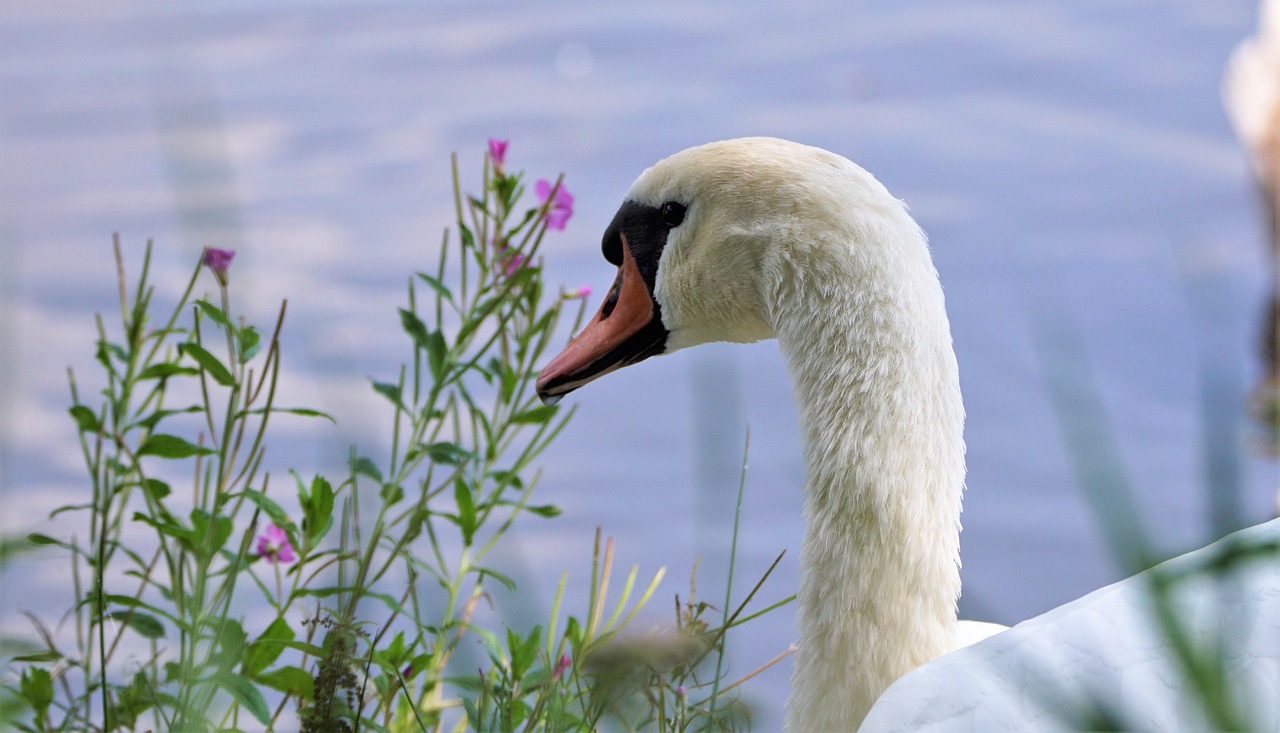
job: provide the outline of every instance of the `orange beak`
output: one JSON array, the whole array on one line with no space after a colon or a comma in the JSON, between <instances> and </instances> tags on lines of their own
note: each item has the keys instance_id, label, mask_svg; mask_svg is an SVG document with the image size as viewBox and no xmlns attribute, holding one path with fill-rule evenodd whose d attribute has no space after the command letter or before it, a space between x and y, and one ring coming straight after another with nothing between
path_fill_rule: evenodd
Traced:
<instances>
[{"instance_id":1,"label":"orange beak","mask_svg":"<svg viewBox=\"0 0 1280 733\"><path fill-rule=\"evenodd\" d=\"M536 391L544 403L553 404L570 392L603 375L662 352L667 333L661 322L659 309L631 255L624 235L622 241L622 263L613 287L594 317L563 351L542 369L536 381Z\"/></svg>"}]
</instances>

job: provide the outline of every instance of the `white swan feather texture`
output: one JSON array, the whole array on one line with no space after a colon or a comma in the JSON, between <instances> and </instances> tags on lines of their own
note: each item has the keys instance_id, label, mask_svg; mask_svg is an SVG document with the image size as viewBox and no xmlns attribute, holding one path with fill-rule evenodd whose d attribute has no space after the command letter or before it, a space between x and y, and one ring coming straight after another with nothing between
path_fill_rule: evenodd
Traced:
<instances>
[{"instance_id":1,"label":"white swan feather texture","mask_svg":"<svg viewBox=\"0 0 1280 733\"><path fill-rule=\"evenodd\" d=\"M803 433L808 471L804 514L806 521L799 595L799 639L787 716L789 731L853 730L885 687L907 671L957 646L956 601L959 594L959 520L964 477L963 406L941 286L923 235L902 204L866 171L834 153L778 140L757 138L708 144L672 156L640 175L627 198L656 206L667 200L691 201L683 232L668 241L658 272L656 293L670 337L668 352L707 341L748 341L776 335L790 370Z\"/></svg>"}]
</instances>

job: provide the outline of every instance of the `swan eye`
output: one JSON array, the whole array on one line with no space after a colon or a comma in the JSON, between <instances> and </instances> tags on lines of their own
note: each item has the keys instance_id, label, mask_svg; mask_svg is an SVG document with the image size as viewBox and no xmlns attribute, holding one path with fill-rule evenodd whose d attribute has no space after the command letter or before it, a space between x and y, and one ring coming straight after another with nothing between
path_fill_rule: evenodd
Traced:
<instances>
[{"instance_id":1,"label":"swan eye","mask_svg":"<svg viewBox=\"0 0 1280 733\"><path fill-rule=\"evenodd\" d=\"M686 207L678 202L670 201L661 205L659 212L663 222L669 227L673 228L678 226L683 222L686 211Z\"/></svg>"}]
</instances>

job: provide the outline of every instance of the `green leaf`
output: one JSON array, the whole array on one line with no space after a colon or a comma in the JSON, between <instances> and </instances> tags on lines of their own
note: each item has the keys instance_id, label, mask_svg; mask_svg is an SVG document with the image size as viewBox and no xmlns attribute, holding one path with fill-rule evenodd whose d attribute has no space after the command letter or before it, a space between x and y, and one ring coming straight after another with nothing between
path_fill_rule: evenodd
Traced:
<instances>
[{"instance_id":1,"label":"green leaf","mask_svg":"<svg viewBox=\"0 0 1280 733\"><path fill-rule=\"evenodd\" d=\"M245 411L241 411L237 413L237 417L248 415L255 415L262 414L266 412L292 414L307 417L323 417L336 425L336 420L330 415L322 411L309 408L295 408L273 407L271 408L257 408Z\"/></svg>"},{"instance_id":2,"label":"green leaf","mask_svg":"<svg viewBox=\"0 0 1280 733\"><path fill-rule=\"evenodd\" d=\"M230 387L235 385L235 378L230 371L217 357L197 343L187 342L179 346L180 351L190 356L216 381L221 385Z\"/></svg>"},{"instance_id":3,"label":"green leaf","mask_svg":"<svg viewBox=\"0 0 1280 733\"><path fill-rule=\"evenodd\" d=\"M225 328L230 328L232 324L229 319L221 309L205 300L201 299L194 303L206 317Z\"/></svg>"},{"instance_id":4,"label":"green leaf","mask_svg":"<svg viewBox=\"0 0 1280 733\"><path fill-rule=\"evenodd\" d=\"M198 544L198 552L211 554L218 552L225 544L233 529L233 523L230 517L223 515L214 516L211 523L209 512L197 508L192 510L190 514L193 529L192 536Z\"/></svg>"},{"instance_id":5,"label":"green leaf","mask_svg":"<svg viewBox=\"0 0 1280 733\"><path fill-rule=\"evenodd\" d=\"M158 433L149 435L137 452L137 456L154 455L164 458L178 459L185 458L195 455L210 455L217 452L212 449L192 444L177 436L167 434Z\"/></svg>"},{"instance_id":6,"label":"green leaf","mask_svg":"<svg viewBox=\"0 0 1280 733\"><path fill-rule=\"evenodd\" d=\"M559 507L552 505L542 505L540 506L526 506L525 509L539 516L550 518L558 516L563 512Z\"/></svg>"},{"instance_id":7,"label":"green leaf","mask_svg":"<svg viewBox=\"0 0 1280 733\"><path fill-rule=\"evenodd\" d=\"M544 423L553 417L560 408L556 405L537 405L514 415L509 422L516 424L537 424Z\"/></svg>"},{"instance_id":8,"label":"green leaf","mask_svg":"<svg viewBox=\"0 0 1280 733\"><path fill-rule=\"evenodd\" d=\"M24 662L35 663L54 662L64 659L63 655L56 651L48 651L34 654L17 656L11 659L12 662Z\"/></svg>"},{"instance_id":9,"label":"green leaf","mask_svg":"<svg viewBox=\"0 0 1280 733\"><path fill-rule=\"evenodd\" d=\"M259 637L248 646L243 656L241 667L241 672L244 676L253 678L268 667L281 655L285 648L281 641L292 641L295 637L295 633L289 624L282 618L276 618L263 632Z\"/></svg>"},{"instance_id":10,"label":"green leaf","mask_svg":"<svg viewBox=\"0 0 1280 733\"><path fill-rule=\"evenodd\" d=\"M314 695L314 680L311 674L296 666L286 666L256 675L255 680L271 688L287 694L291 694L303 700L311 700ZM324 650L316 649L322 653Z\"/></svg>"},{"instance_id":11,"label":"green leaf","mask_svg":"<svg viewBox=\"0 0 1280 733\"><path fill-rule=\"evenodd\" d=\"M227 618L222 620L221 624L216 633L217 645L217 657L220 669L226 671L233 669L243 658L247 644L247 635L240 623L234 619Z\"/></svg>"},{"instance_id":12,"label":"green leaf","mask_svg":"<svg viewBox=\"0 0 1280 733\"><path fill-rule=\"evenodd\" d=\"M124 624L145 638L152 639L162 638L164 634L164 627L155 617L137 610L121 610L108 613L105 617Z\"/></svg>"},{"instance_id":13,"label":"green leaf","mask_svg":"<svg viewBox=\"0 0 1280 733\"><path fill-rule=\"evenodd\" d=\"M148 478L142 481L140 485L150 498L156 501L160 501L166 497L171 493L171 487L166 483L158 479Z\"/></svg>"},{"instance_id":14,"label":"green leaf","mask_svg":"<svg viewBox=\"0 0 1280 733\"><path fill-rule=\"evenodd\" d=\"M463 535L464 546L470 546L475 532L478 527L476 509L471 490L463 480L459 479L454 482L454 495L459 510L458 523Z\"/></svg>"},{"instance_id":15,"label":"green leaf","mask_svg":"<svg viewBox=\"0 0 1280 733\"><path fill-rule=\"evenodd\" d=\"M176 624L181 625L172 615L140 599L128 595L107 593L101 597L104 603L135 609L142 609L164 617ZM97 603L97 595L92 593L87 595L77 604L77 608L80 606Z\"/></svg>"},{"instance_id":16,"label":"green leaf","mask_svg":"<svg viewBox=\"0 0 1280 733\"><path fill-rule=\"evenodd\" d=\"M101 425L96 414L87 406L78 404L69 408L69 412L75 421L80 432L98 433L101 429Z\"/></svg>"},{"instance_id":17,"label":"green leaf","mask_svg":"<svg viewBox=\"0 0 1280 733\"><path fill-rule=\"evenodd\" d=\"M32 544L41 546L50 545L66 545L63 542L43 534L37 533L32 533L27 535L28 541Z\"/></svg>"},{"instance_id":18,"label":"green leaf","mask_svg":"<svg viewBox=\"0 0 1280 733\"><path fill-rule=\"evenodd\" d=\"M488 475L495 481L505 487L510 486L522 491L524 487L524 482L517 472L509 470L493 470Z\"/></svg>"},{"instance_id":19,"label":"green leaf","mask_svg":"<svg viewBox=\"0 0 1280 733\"><path fill-rule=\"evenodd\" d=\"M185 408L177 409L159 409L146 416L146 417L138 420L128 427L142 427L148 430L154 430L159 421L166 418L171 415L182 413L202 412L204 408L198 405L192 405Z\"/></svg>"},{"instance_id":20,"label":"green leaf","mask_svg":"<svg viewBox=\"0 0 1280 733\"><path fill-rule=\"evenodd\" d=\"M447 352L447 345L441 332L437 330L431 332L428 336L426 347L429 369L437 383L441 379L446 367L445 361Z\"/></svg>"},{"instance_id":21,"label":"green leaf","mask_svg":"<svg viewBox=\"0 0 1280 733\"><path fill-rule=\"evenodd\" d=\"M451 291L441 281L436 278L421 272L415 274L420 279L447 301L452 304L453 298Z\"/></svg>"},{"instance_id":22,"label":"green leaf","mask_svg":"<svg viewBox=\"0 0 1280 733\"><path fill-rule=\"evenodd\" d=\"M333 523L334 491L328 481L321 476L316 475L312 482L309 495L304 491L300 491L300 497L304 512L304 531L311 547L328 532Z\"/></svg>"},{"instance_id":23,"label":"green leaf","mask_svg":"<svg viewBox=\"0 0 1280 733\"><path fill-rule=\"evenodd\" d=\"M394 405L403 411L407 411L402 400L402 390L400 386L395 384L373 381L372 384L374 390L383 396Z\"/></svg>"},{"instance_id":24,"label":"green leaf","mask_svg":"<svg viewBox=\"0 0 1280 733\"><path fill-rule=\"evenodd\" d=\"M352 461L351 466L354 473L366 476L376 481L381 483L383 479L380 471L375 463L370 459L366 457L357 457Z\"/></svg>"},{"instance_id":25,"label":"green leaf","mask_svg":"<svg viewBox=\"0 0 1280 733\"><path fill-rule=\"evenodd\" d=\"M260 334L254 326L246 326L236 330L237 342L238 340L241 361L249 361L257 354L261 347Z\"/></svg>"},{"instance_id":26,"label":"green leaf","mask_svg":"<svg viewBox=\"0 0 1280 733\"><path fill-rule=\"evenodd\" d=\"M450 465L461 465L475 457L474 452L465 449L455 443L444 441L428 444L425 449L432 462Z\"/></svg>"},{"instance_id":27,"label":"green leaf","mask_svg":"<svg viewBox=\"0 0 1280 733\"><path fill-rule=\"evenodd\" d=\"M413 311L400 307L399 311L401 318L402 327L406 333L410 335L417 346L426 349L429 336L429 332L422 320Z\"/></svg>"},{"instance_id":28,"label":"green leaf","mask_svg":"<svg viewBox=\"0 0 1280 733\"><path fill-rule=\"evenodd\" d=\"M53 698L53 690L51 674L46 670L38 667L30 667L21 675L20 690L22 696L32 708L36 715L36 720L44 720Z\"/></svg>"},{"instance_id":29,"label":"green leaf","mask_svg":"<svg viewBox=\"0 0 1280 733\"><path fill-rule=\"evenodd\" d=\"M293 524L289 519L283 508L279 504L262 492L254 489L247 489L238 494L228 495L228 499L243 496L252 502L268 516L275 525L284 529L292 535ZM289 536L290 543L294 544L295 537Z\"/></svg>"},{"instance_id":30,"label":"green leaf","mask_svg":"<svg viewBox=\"0 0 1280 733\"><path fill-rule=\"evenodd\" d=\"M264 697L254 684L244 677L225 671L220 671L214 674L213 679L216 684L230 694L240 705L264 725L268 724L270 720L270 712Z\"/></svg>"},{"instance_id":31,"label":"green leaf","mask_svg":"<svg viewBox=\"0 0 1280 733\"><path fill-rule=\"evenodd\" d=\"M381 499L386 506L390 506L395 504L404 499L405 491L401 485L388 482L383 484L380 494Z\"/></svg>"},{"instance_id":32,"label":"green leaf","mask_svg":"<svg viewBox=\"0 0 1280 733\"><path fill-rule=\"evenodd\" d=\"M520 680L536 660L540 645L542 630L542 626L535 626L526 639L521 640L519 636L509 631L508 643L511 655L511 668L513 677Z\"/></svg>"},{"instance_id":33,"label":"green leaf","mask_svg":"<svg viewBox=\"0 0 1280 733\"><path fill-rule=\"evenodd\" d=\"M477 566L474 569L480 574L481 578L486 577L491 577L498 581L512 591L516 591L516 583L508 576L504 574L486 567Z\"/></svg>"},{"instance_id":34,"label":"green leaf","mask_svg":"<svg viewBox=\"0 0 1280 733\"><path fill-rule=\"evenodd\" d=\"M173 537L183 542L188 550L195 550L196 543L191 530L179 524L167 515L163 515L158 519L140 512L135 512L132 516L133 521L138 521L148 524L164 535Z\"/></svg>"},{"instance_id":35,"label":"green leaf","mask_svg":"<svg viewBox=\"0 0 1280 733\"><path fill-rule=\"evenodd\" d=\"M180 365L176 363L166 362L149 365L138 374L137 379L141 380L166 378L179 375L184 376L189 376L198 374L200 370L193 368Z\"/></svg>"},{"instance_id":36,"label":"green leaf","mask_svg":"<svg viewBox=\"0 0 1280 733\"><path fill-rule=\"evenodd\" d=\"M288 641L284 640L278 640L270 643L276 643L283 647L293 649L311 657L322 658L325 656L325 649L318 645L308 642L293 640Z\"/></svg>"}]
</instances>

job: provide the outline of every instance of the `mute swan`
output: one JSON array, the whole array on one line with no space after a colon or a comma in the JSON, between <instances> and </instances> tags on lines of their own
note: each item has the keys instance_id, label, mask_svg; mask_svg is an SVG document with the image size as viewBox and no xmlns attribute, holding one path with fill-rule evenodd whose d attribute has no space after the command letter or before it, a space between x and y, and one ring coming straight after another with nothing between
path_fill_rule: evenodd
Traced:
<instances>
[{"instance_id":1,"label":"mute swan","mask_svg":"<svg viewBox=\"0 0 1280 733\"><path fill-rule=\"evenodd\" d=\"M777 338L793 380L808 468L798 614L799 636L785 726L794 733L856 730L880 697L869 723L877 730L1043 730L1053 722L1053 709L1070 712L1073 692L1112 689L1137 693L1155 730L1192 729L1202 719L1188 712L1171 646L1146 622L1144 573L1016 626L998 637L937 661L885 688L926 661L1004 630L999 625L957 621L959 518L964 479L963 408L942 291L923 234L897 200L867 172L834 153L776 139L746 138L693 147L661 161L638 177L603 238L603 255L620 269L597 315L537 377L538 394L548 403L615 369L699 343ZM1261 562L1233 575L1235 602L1227 608L1206 603L1204 589L1184 588L1190 643L1208 648L1226 627L1238 652L1224 660L1236 690L1253 690L1258 719L1274 727L1280 711L1270 692L1280 678L1280 564ZM1280 519L1239 533L1238 537L1280 538ZM1169 566L1201 567L1212 548L1169 561ZM1050 679L1033 675L1051 658Z\"/></svg>"},{"instance_id":2,"label":"mute swan","mask_svg":"<svg viewBox=\"0 0 1280 733\"><path fill-rule=\"evenodd\" d=\"M620 270L596 317L537 377L538 395L550 402L609 372L653 356L712 341L750 342L776 336L794 384L807 461L798 618L799 638L786 721L788 731L854 731L881 692L902 674L958 646L956 603L959 592L959 521L964 478L963 407L942 290L922 232L899 201L866 171L834 153L777 139L745 138L693 147L659 162L639 176L603 237L603 254ZM965 635L970 642L1004 627L982 624Z\"/></svg>"}]
</instances>

